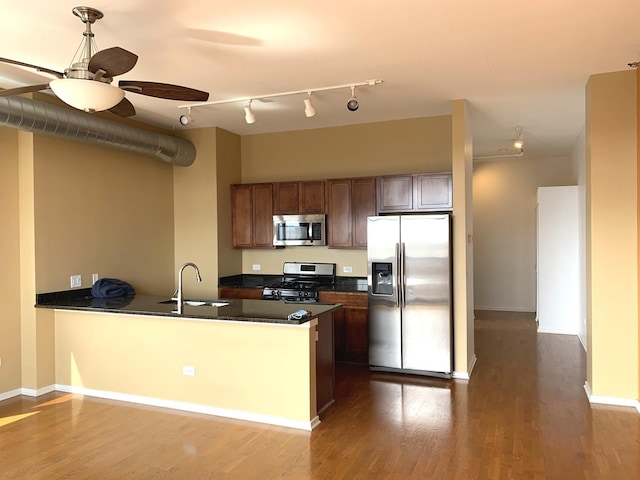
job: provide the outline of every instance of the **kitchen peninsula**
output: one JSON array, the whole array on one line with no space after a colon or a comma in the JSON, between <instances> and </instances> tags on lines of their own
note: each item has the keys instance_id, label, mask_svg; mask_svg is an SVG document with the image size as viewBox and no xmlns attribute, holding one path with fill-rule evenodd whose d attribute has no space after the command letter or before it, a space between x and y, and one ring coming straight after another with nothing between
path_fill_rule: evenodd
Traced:
<instances>
[{"instance_id":1,"label":"kitchen peninsula","mask_svg":"<svg viewBox=\"0 0 640 480\"><path fill-rule=\"evenodd\" d=\"M333 330L332 313L342 305L304 305L312 314L302 319L287 319L288 315L298 310L299 306L277 301L249 300L217 300L201 305L185 305L181 316L174 312L176 306L165 297L149 295L103 299L91 298L88 289L38 295L35 307L52 309L55 326L55 366L56 390L272 424L310 430L319 424L318 413L333 402Z\"/></svg>"}]
</instances>

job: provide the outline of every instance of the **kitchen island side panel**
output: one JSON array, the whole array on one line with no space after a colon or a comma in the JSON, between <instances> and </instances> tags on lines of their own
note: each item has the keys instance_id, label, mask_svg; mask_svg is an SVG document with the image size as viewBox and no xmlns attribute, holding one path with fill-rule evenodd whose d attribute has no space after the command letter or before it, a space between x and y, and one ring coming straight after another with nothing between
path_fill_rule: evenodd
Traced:
<instances>
[{"instance_id":1,"label":"kitchen island side panel","mask_svg":"<svg viewBox=\"0 0 640 480\"><path fill-rule=\"evenodd\" d=\"M267 417L286 419L310 426L317 417L315 375L316 353L315 349L316 319L301 325L289 325L207 320L183 319L56 310L55 321L56 384L77 389L114 393L197 405ZM184 366L193 367L195 376L183 375Z\"/></svg>"}]
</instances>

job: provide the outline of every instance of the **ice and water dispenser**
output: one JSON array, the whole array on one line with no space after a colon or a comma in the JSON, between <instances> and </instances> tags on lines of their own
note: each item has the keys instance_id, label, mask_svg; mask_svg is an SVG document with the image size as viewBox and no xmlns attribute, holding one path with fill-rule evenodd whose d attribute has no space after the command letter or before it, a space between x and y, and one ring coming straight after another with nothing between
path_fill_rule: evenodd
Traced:
<instances>
[{"instance_id":1,"label":"ice and water dispenser","mask_svg":"<svg viewBox=\"0 0 640 480\"><path fill-rule=\"evenodd\" d=\"M372 293L379 295L393 295L393 274L392 270L393 264L389 262L372 262Z\"/></svg>"}]
</instances>

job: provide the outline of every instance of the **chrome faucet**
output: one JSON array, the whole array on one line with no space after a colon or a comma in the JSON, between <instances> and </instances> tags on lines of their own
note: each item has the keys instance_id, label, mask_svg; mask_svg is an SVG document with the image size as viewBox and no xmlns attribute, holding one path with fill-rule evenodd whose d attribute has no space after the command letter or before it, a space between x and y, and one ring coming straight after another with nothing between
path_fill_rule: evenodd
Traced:
<instances>
[{"instance_id":1,"label":"chrome faucet","mask_svg":"<svg viewBox=\"0 0 640 480\"><path fill-rule=\"evenodd\" d=\"M188 262L181 266L178 272L178 288L175 296L177 304L177 313L182 314L184 303L184 297L182 285L183 272L186 267L190 266L194 268L196 273L196 278L198 282L202 281L200 273L198 267L194 263Z\"/></svg>"}]
</instances>

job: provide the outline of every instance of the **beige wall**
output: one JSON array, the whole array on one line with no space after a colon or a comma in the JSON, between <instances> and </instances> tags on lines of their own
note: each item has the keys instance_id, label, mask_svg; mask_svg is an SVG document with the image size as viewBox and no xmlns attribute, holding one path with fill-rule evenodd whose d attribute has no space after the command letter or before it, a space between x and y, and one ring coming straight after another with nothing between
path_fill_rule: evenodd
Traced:
<instances>
[{"instance_id":1,"label":"beige wall","mask_svg":"<svg viewBox=\"0 0 640 480\"><path fill-rule=\"evenodd\" d=\"M45 292L70 289L70 275L81 274L83 287L91 287L91 274L98 273L100 277L114 277L130 282L139 293L172 293L173 239L173 200L172 167L148 157L92 145L87 145L35 134L33 144L35 188L35 206L36 288L38 292Z\"/></svg>"},{"instance_id":2,"label":"beige wall","mask_svg":"<svg viewBox=\"0 0 640 480\"><path fill-rule=\"evenodd\" d=\"M586 93L586 184L587 232L586 236L587 268L587 384L594 396L633 399L638 399L638 265L637 130L636 71L624 71L590 76Z\"/></svg>"},{"instance_id":3,"label":"beige wall","mask_svg":"<svg viewBox=\"0 0 640 480\"><path fill-rule=\"evenodd\" d=\"M451 116L432 117L290 132L244 136L241 140L242 170L242 183L336 178L408 173L451 171L452 132ZM288 247L275 250L243 250L242 273L258 273L251 269L254 264L261 264L260 273L281 274L283 261L314 261L336 263L339 275L350 276L366 276L366 251L330 249L326 247ZM352 273L343 273L343 266L352 266Z\"/></svg>"},{"instance_id":4,"label":"beige wall","mask_svg":"<svg viewBox=\"0 0 640 480\"><path fill-rule=\"evenodd\" d=\"M535 312L536 308L536 189L541 186L573 185L577 183L577 174L570 157L537 159L525 158L512 158L489 161L476 162L474 166L473 184L474 232L474 283L475 305L477 309Z\"/></svg>"},{"instance_id":5,"label":"beige wall","mask_svg":"<svg viewBox=\"0 0 640 480\"><path fill-rule=\"evenodd\" d=\"M19 219L18 140L17 131L0 127L0 219L0 262L2 273L0 277L0 304L3 308L0 312L0 395L4 392L19 388L21 384L21 352L20 291L20 250Z\"/></svg>"},{"instance_id":6,"label":"beige wall","mask_svg":"<svg viewBox=\"0 0 640 480\"><path fill-rule=\"evenodd\" d=\"M452 153L453 189L453 303L454 325L454 371L469 374L475 361L474 320L473 263L474 254L473 237L473 204L472 165L473 161L472 122L467 102L463 100L455 100L453 104L452 126L453 130Z\"/></svg>"}]
</instances>

